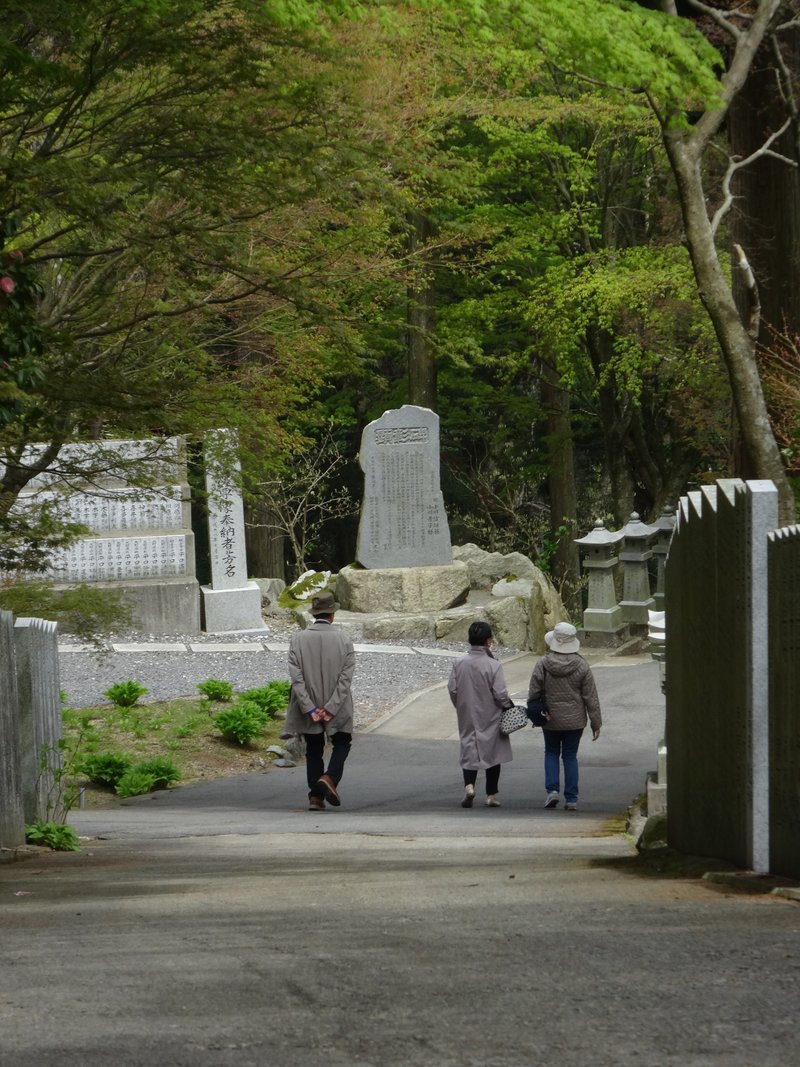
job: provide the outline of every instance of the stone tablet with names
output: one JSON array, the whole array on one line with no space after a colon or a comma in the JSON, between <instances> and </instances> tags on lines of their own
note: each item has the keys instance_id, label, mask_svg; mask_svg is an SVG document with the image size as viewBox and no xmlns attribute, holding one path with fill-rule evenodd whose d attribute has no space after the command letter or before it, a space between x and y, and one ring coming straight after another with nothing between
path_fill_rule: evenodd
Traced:
<instances>
[{"instance_id":1,"label":"stone tablet with names","mask_svg":"<svg viewBox=\"0 0 800 1067\"><path fill-rule=\"evenodd\" d=\"M170 577L185 575L189 566L188 535L183 533L161 535L139 536L97 537L81 539L74 546L58 555L49 574L60 580L83 582L104 582L131 579Z\"/></svg>"},{"instance_id":2,"label":"stone tablet with names","mask_svg":"<svg viewBox=\"0 0 800 1067\"><path fill-rule=\"evenodd\" d=\"M363 430L359 460L365 476L365 488L358 535L357 560L367 569L452 564L450 535L440 487L439 434L439 417L429 409L405 404L402 408L387 411Z\"/></svg>"},{"instance_id":3,"label":"stone tablet with names","mask_svg":"<svg viewBox=\"0 0 800 1067\"><path fill-rule=\"evenodd\" d=\"M234 455L219 457L210 449L206 457L206 483L208 503L209 544L211 568L211 586L215 589L238 589L244 587L248 581L242 494L237 482L239 474L239 463ZM216 431L210 438L220 440L231 439L229 431Z\"/></svg>"},{"instance_id":4,"label":"stone tablet with names","mask_svg":"<svg viewBox=\"0 0 800 1067\"><path fill-rule=\"evenodd\" d=\"M242 494L238 484L240 467L236 452L236 436L230 430L218 430L209 434L205 451L211 585L201 587L206 632L230 632L266 629L261 614L261 593L257 584L248 579Z\"/></svg>"}]
</instances>

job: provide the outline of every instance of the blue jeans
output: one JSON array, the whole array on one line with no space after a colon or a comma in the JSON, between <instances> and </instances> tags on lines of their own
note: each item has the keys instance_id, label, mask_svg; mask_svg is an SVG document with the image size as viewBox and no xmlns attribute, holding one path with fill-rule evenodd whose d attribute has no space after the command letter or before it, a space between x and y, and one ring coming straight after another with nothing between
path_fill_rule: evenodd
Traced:
<instances>
[{"instance_id":1,"label":"blue jeans","mask_svg":"<svg viewBox=\"0 0 800 1067\"><path fill-rule=\"evenodd\" d=\"M579 776L577 754L583 729L569 730L544 729L545 755L544 759L545 773L545 787L547 792L559 793L559 758L564 763L564 797L566 803L576 803L578 799L578 788Z\"/></svg>"}]
</instances>

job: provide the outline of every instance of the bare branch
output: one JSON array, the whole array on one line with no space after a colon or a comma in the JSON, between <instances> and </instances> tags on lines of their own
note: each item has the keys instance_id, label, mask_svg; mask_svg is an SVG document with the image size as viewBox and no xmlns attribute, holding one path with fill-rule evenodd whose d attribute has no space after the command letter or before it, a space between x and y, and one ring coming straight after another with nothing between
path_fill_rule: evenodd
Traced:
<instances>
[{"instance_id":1,"label":"bare branch","mask_svg":"<svg viewBox=\"0 0 800 1067\"><path fill-rule=\"evenodd\" d=\"M268 523L250 523L255 527L269 529L287 536L294 557L298 575L308 569L306 558L326 521L352 514L356 509L355 503L346 487L336 484L337 473L347 462L328 426L319 440L308 444L305 450L296 454L285 473L272 481L259 483L256 488L261 502L266 504L274 519Z\"/></svg>"},{"instance_id":2,"label":"bare branch","mask_svg":"<svg viewBox=\"0 0 800 1067\"><path fill-rule=\"evenodd\" d=\"M737 30L734 53L727 71L721 76L721 98L720 105L705 112L685 139L686 148L695 159L699 159L713 136L717 133L727 114L731 103L744 84L751 70L755 55L783 4L783 0L761 0L746 31Z\"/></svg>"},{"instance_id":3,"label":"bare branch","mask_svg":"<svg viewBox=\"0 0 800 1067\"><path fill-rule=\"evenodd\" d=\"M770 146L785 132L791 123L791 117L786 119L780 128L772 133L762 146L743 159L732 159L726 171L722 184L724 196L722 202L715 212L711 222L712 235L715 235L722 220L727 214L733 204L734 196L731 190L731 183L734 175L740 170L760 158L769 157L777 159L797 168L797 162L779 153L773 151Z\"/></svg>"},{"instance_id":4,"label":"bare branch","mask_svg":"<svg viewBox=\"0 0 800 1067\"><path fill-rule=\"evenodd\" d=\"M719 9L711 7L699 0L688 0L690 6L695 10L709 17L727 33L731 35L735 40L739 40L742 35L742 31L729 20L729 13L724 12ZM752 17L738 12L733 12L737 17L748 20ZM678 14L677 10L673 13Z\"/></svg>"}]
</instances>

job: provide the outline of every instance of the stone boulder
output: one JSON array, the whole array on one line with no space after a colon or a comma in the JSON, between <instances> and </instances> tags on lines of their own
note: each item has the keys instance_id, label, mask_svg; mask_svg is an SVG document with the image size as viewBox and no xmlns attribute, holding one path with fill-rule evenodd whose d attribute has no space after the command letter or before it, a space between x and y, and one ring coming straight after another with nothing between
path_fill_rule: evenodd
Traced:
<instances>
[{"instance_id":1,"label":"stone boulder","mask_svg":"<svg viewBox=\"0 0 800 1067\"><path fill-rule=\"evenodd\" d=\"M661 812L649 816L636 842L636 848L640 853L658 849L664 849L668 848L667 829L667 812Z\"/></svg>"},{"instance_id":2,"label":"stone boulder","mask_svg":"<svg viewBox=\"0 0 800 1067\"><path fill-rule=\"evenodd\" d=\"M433 612L457 606L466 600L470 587L469 569L465 563L458 562L451 564L419 567L364 569L346 566L339 572L335 589L336 598L345 611L368 613L410 613Z\"/></svg>"},{"instance_id":3,"label":"stone boulder","mask_svg":"<svg viewBox=\"0 0 800 1067\"><path fill-rule=\"evenodd\" d=\"M254 582L260 588L262 612L268 614L278 616L290 616L292 612L279 606L278 601L281 594L286 587L286 583L282 579L276 578L255 578Z\"/></svg>"},{"instance_id":4,"label":"stone boulder","mask_svg":"<svg viewBox=\"0 0 800 1067\"><path fill-rule=\"evenodd\" d=\"M434 635L436 639L451 642L467 642L469 627L473 622L486 619L483 609L470 606L463 606L448 611L436 617Z\"/></svg>"},{"instance_id":5,"label":"stone boulder","mask_svg":"<svg viewBox=\"0 0 800 1067\"><path fill-rule=\"evenodd\" d=\"M523 649L529 648L529 633L530 629L528 604L522 596L498 598L486 604L485 609L487 620L491 626L496 641L500 644L514 648Z\"/></svg>"},{"instance_id":6,"label":"stone boulder","mask_svg":"<svg viewBox=\"0 0 800 1067\"><path fill-rule=\"evenodd\" d=\"M536 573L542 573L529 558L518 552L505 553L487 552L471 542L461 546L452 546L453 559L464 562L469 570L471 588L476 589L488 589L501 579L511 577L524 580L534 580Z\"/></svg>"},{"instance_id":7,"label":"stone boulder","mask_svg":"<svg viewBox=\"0 0 800 1067\"><path fill-rule=\"evenodd\" d=\"M472 543L453 547L454 558L467 564L470 574L471 588L476 589L491 589L492 601L520 599L524 602L527 616L527 638L525 643L510 639L502 642L514 647L527 648L540 654L547 651L543 636L560 621L570 621L569 616L553 583L529 558L518 552L504 554L486 552ZM520 624L516 621L511 628L516 635L520 634ZM491 623L491 608L487 605L487 620ZM510 618L511 609L505 609ZM498 625L503 625L498 617Z\"/></svg>"},{"instance_id":8,"label":"stone boulder","mask_svg":"<svg viewBox=\"0 0 800 1067\"><path fill-rule=\"evenodd\" d=\"M511 580L505 579L501 579L492 586L491 592L493 597L519 597L528 598L531 594L533 584L533 580L515 579Z\"/></svg>"},{"instance_id":9,"label":"stone boulder","mask_svg":"<svg viewBox=\"0 0 800 1067\"><path fill-rule=\"evenodd\" d=\"M418 639L427 639L434 636L436 613L412 613L403 615L389 614L382 614L365 619L362 625L363 639L378 641L406 641ZM337 621L341 620L338 615Z\"/></svg>"}]
</instances>

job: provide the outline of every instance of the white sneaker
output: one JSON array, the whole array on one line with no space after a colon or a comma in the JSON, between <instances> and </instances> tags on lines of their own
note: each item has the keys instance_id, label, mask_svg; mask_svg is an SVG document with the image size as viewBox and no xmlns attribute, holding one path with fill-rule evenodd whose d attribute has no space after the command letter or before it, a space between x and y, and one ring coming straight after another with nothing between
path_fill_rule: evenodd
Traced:
<instances>
[{"instance_id":1,"label":"white sneaker","mask_svg":"<svg viewBox=\"0 0 800 1067\"><path fill-rule=\"evenodd\" d=\"M486 797L485 805L488 807L492 807L494 808L502 806L500 802L495 795L490 795Z\"/></svg>"},{"instance_id":2,"label":"white sneaker","mask_svg":"<svg viewBox=\"0 0 800 1067\"><path fill-rule=\"evenodd\" d=\"M547 795L544 807L547 809L552 809L558 806L560 798L558 792L549 792Z\"/></svg>"},{"instance_id":3,"label":"white sneaker","mask_svg":"<svg viewBox=\"0 0 800 1067\"><path fill-rule=\"evenodd\" d=\"M464 808L471 808L473 804L475 791L473 785L467 785L465 788L465 795L460 805Z\"/></svg>"}]
</instances>

